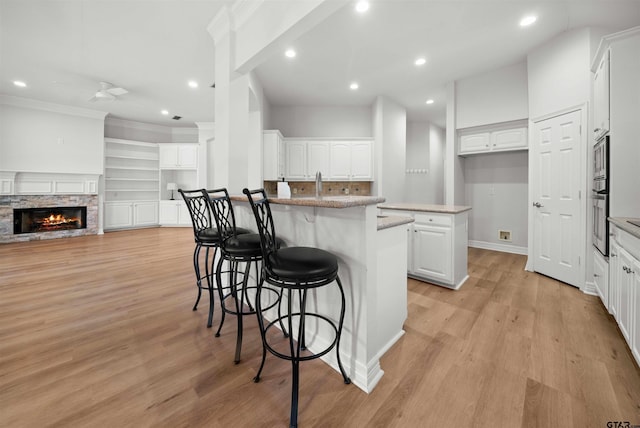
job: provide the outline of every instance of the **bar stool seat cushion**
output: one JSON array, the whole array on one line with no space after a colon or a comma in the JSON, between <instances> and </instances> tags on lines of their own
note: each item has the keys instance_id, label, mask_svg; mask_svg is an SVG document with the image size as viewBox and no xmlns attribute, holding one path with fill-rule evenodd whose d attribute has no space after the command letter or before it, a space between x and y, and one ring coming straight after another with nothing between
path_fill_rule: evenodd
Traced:
<instances>
[{"instance_id":1,"label":"bar stool seat cushion","mask_svg":"<svg viewBox=\"0 0 640 428\"><path fill-rule=\"evenodd\" d=\"M205 243L213 244L217 244L219 238L219 234L217 228L208 228L204 229L197 233L197 236L200 242ZM236 227L236 233L239 235L249 234L253 233L250 230L238 227Z\"/></svg>"},{"instance_id":2,"label":"bar stool seat cushion","mask_svg":"<svg viewBox=\"0 0 640 428\"><path fill-rule=\"evenodd\" d=\"M225 242L224 250L230 255L238 257L239 256L251 257L256 256L260 256L262 255L260 235L255 233L248 233L246 234L238 234L237 236L228 238ZM278 248L285 246L285 242L277 237L277 244ZM239 230L240 228L235 229Z\"/></svg>"},{"instance_id":3,"label":"bar stool seat cushion","mask_svg":"<svg viewBox=\"0 0 640 428\"><path fill-rule=\"evenodd\" d=\"M274 252L269 255L269 262L272 273L277 277L293 280L307 281L316 278L324 278L336 275L338 270L338 262L336 257L331 253L317 248L305 247L290 247L280 249Z\"/></svg>"}]
</instances>

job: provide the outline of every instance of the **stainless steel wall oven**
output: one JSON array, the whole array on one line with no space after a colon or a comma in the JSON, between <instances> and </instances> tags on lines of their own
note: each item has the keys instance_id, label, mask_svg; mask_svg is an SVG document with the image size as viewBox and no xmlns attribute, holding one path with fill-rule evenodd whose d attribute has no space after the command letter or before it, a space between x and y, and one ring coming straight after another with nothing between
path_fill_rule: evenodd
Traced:
<instances>
[{"instance_id":1,"label":"stainless steel wall oven","mask_svg":"<svg viewBox=\"0 0 640 428\"><path fill-rule=\"evenodd\" d=\"M593 146L593 174L592 197L593 223L593 229L592 233L593 239L593 244L604 256L608 256L608 235L609 225L607 220L609 212L609 135L605 135Z\"/></svg>"}]
</instances>

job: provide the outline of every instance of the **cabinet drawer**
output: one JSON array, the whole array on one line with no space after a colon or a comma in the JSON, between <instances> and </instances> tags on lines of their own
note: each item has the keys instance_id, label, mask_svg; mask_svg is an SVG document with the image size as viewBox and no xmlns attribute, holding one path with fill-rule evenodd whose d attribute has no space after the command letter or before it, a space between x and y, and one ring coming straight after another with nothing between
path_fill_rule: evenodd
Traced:
<instances>
[{"instance_id":1,"label":"cabinet drawer","mask_svg":"<svg viewBox=\"0 0 640 428\"><path fill-rule=\"evenodd\" d=\"M416 213L414 219L415 217L415 223L420 224L430 225L447 226L452 226L452 216L444 214L426 213L424 214Z\"/></svg>"}]
</instances>

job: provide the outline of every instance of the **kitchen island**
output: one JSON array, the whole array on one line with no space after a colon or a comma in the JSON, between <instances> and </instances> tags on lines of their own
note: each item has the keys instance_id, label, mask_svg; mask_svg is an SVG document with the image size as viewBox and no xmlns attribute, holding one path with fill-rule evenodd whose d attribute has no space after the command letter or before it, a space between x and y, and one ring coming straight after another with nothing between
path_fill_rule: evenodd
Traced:
<instances>
[{"instance_id":1,"label":"kitchen island","mask_svg":"<svg viewBox=\"0 0 640 428\"><path fill-rule=\"evenodd\" d=\"M407 272L408 276L452 289L459 289L468 277L467 270L468 224L468 212L471 206L462 206L404 203L381 203L378 207L382 216L402 215L413 218L415 222L406 228L407 233L408 257Z\"/></svg>"},{"instance_id":2,"label":"kitchen island","mask_svg":"<svg viewBox=\"0 0 640 428\"><path fill-rule=\"evenodd\" d=\"M404 333L403 324L407 316L407 285L406 280L407 250L405 225L414 219L398 216L391 220L378 218L376 204L384 202L384 198L365 196L326 196L317 198L295 198L289 199L269 198L277 236L283 239L291 246L308 246L320 248L331 252L339 258L339 273L344 289L346 301L346 312L340 348L342 362L353 383L365 392L371 392L384 373L380 365L380 358ZM339 296L335 287L323 287L314 291L313 308L335 320L339 317ZM333 332L310 322L307 326L307 345L311 351L324 348L333 338ZM238 226L256 229L255 220L245 196L232 196ZM338 371L337 361L333 351L321 358Z\"/></svg>"}]
</instances>

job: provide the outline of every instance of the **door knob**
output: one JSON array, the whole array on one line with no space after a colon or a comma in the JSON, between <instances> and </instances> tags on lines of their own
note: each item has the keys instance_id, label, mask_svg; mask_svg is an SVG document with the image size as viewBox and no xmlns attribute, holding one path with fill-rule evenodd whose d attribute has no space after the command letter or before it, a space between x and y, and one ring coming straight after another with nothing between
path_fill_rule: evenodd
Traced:
<instances>
[{"instance_id":1,"label":"door knob","mask_svg":"<svg viewBox=\"0 0 640 428\"><path fill-rule=\"evenodd\" d=\"M534 202L533 205L534 207L539 208L544 206L538 202Z\"/></svg>"}]
</instances>

